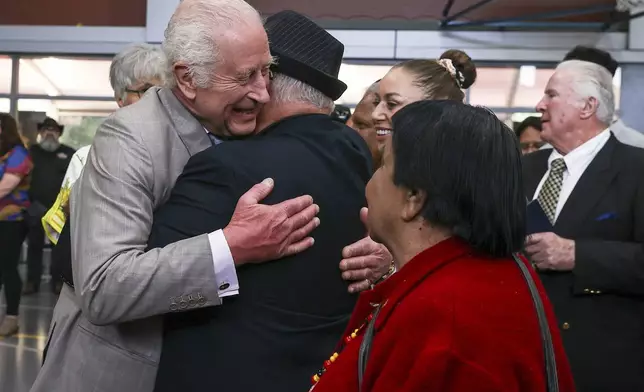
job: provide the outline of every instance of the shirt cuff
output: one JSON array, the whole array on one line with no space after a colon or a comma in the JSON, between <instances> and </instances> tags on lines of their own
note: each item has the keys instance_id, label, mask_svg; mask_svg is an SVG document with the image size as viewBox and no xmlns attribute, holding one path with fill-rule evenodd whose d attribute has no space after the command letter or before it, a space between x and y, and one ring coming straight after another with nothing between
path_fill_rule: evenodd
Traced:
<instances>
[{"instance_id":1,"label":"shirt cuff","mask_svg":"<svg viewBox=\"0 0 644 392\"><path fill-rule=\"evenodd\" d=\"M215 274L215 282L217 286L218 294L220 298L236 295L239 293L239 283L233 258L229 247L222 230L218 230L208 235L212 255Z\"/></svg>"}]
</instances>

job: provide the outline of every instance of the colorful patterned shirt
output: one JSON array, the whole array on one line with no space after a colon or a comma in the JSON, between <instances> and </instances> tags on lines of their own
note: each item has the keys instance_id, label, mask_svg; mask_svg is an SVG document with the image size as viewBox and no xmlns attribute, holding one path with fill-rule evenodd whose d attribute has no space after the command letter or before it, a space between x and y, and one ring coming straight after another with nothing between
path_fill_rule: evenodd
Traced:
<instances>
[{"instance_id":1,"label":"colorful patterned shirt","mask_svg":"<svg viewBox=\"0 0 644 392\"><path fill-rule=\"evenodd\" d=\"M6 154L0 157L0 179L6 174L13 174L21 177L20 183L8 194L0 199L0 221L19 221L23 220L23 214L30 204L28 190L29 192L30 175L33 165L27 149L23 146L16 146Z\"/></svg>"}]
</instances>

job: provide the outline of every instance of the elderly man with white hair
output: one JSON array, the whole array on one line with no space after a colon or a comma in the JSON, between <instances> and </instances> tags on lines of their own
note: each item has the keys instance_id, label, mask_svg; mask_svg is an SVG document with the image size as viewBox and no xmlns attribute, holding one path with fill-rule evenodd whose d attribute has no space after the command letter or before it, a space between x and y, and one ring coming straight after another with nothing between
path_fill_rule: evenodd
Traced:
<instances>
[{"instance_id":1,"label":"elderly man with white hair","mask_svg":"<svg viewBox=\"0 0 644 392\"><path fill-rule=\"evenodd\" d=\"M554 307L578 391L644 391L644 379L644 275L644 150L623 144L609 130L615 110L611 75L604 67L590 62L571 60L560 64L546 86L545 94L536 109L542 113L542 138L553 146L553 150L541 150L525 156L523 169L526 192L531 201L528 213L528 232L532 233L526 241L525 251L538 271Z\"/></svg>"},{"instance_id":2,"label":"elderly man with white hair","mask_svg":"<svg viewBox=\"0 0 644 392\"><path fill-rule=\"evenodd\" d=\"M607 69L614 78L616 74L619 64L609 53L603 50L593 47L578 45L566 54L563 61L572 60L578 60L590 62L597 64ZM620 142L637 147L644 148L644 134L626 125L622 119L618 117L610 126L611 131ZM540 149L549 149L553 147L548 144L544 144Z\"/></svg>"},{"instance_id":3,"label":"elderly man with white hair","mask_svg":"<svg viewBox=\"0 0 644 392\"><path fill-rule=\"evenodd\" d=\"M268 100L269 69L273 62L260 14L243 0L182 0L167 26L163 48L166 60L166 75L163 88L151 87L137 103L120 109L107 119L98 130L81 176L72 191L70 209L73 282L63 288L54 312L41 370L32 388L32 392L115 391L149 392L153 389L160 356L164 314L226 305L226 298L237 294L241 290L235 269L243 264L266 262L299 253L314 245L310 233L320 223L316 218L319 208L308 194L272 205L259 203L273 190L274 182L269 178L257 184L240 197L231 219L224 228L154 249L146 249L154 211L166 201L177 178L190 157L224 140L254 134L258 112ZM344 261L352 272L364 273L363 257Z\"/></svg>"}]
</instances>

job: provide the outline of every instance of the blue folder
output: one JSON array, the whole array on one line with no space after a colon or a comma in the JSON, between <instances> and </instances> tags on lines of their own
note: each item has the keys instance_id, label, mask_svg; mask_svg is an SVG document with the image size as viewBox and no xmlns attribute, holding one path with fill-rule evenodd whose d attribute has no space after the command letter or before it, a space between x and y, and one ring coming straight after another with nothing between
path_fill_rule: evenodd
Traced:
<instances>
[{"instance_id":1,"label":"blue folder","mask_svg":"<svg viewBox=\"0 0 644 392\"><path fill-rule=\"evenodd\" d=\"M554 230L553 226L550 222L546 214L537 200L536 199L528 203L527 208L527 214L526 218L527 224L527 235L538 233L549 232L553 232Z\"/></svg>"}]
</instances>

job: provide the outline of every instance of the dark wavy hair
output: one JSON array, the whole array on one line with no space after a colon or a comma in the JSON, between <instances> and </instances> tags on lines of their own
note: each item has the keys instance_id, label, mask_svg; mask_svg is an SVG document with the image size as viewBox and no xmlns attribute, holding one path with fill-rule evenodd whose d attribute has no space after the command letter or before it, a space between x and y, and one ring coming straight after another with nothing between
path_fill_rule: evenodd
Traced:
<instances>
[{"instance_id":1,"label":"dark wavy hair","mask_svg":"<svg viewBox=\"0 0 644 392\"><path fill-rule=\"evenodd\" d=\"M394 183L398 186L425 192L428 198L421 214L431 224L450 230L454 236L460 237L477 250L493 256L504 257L520 250L525 240L526 199L522 181L521 153L518 142L513 132L487 108L475 107L453 100L439 101L420 101L407 105L393 116Z\"/></svg>"},{"instance_id":2,"label":"dark wavy hair","mask_svg":"<svg viewBox=\"0 0 644 392\"><path fill-rule=\"evenodd\" d=\"M16 146L21 145L22 147L23 143L18 130L18 125L15 119L10 114L6 113L0 113L0 156L2 156L11 150Z\"/></svg>"},{"instance_id":3,"label":"dark wavy hair","mask_svg":"<svg viewBox=\"0 0 644 392\"><path fill-rule=\"evenodd\" d=\"M526 118L520 123L516 126L515 131L517 138L520 138L524 131L530 127L531 127L541 132L542 128L541 118L536 116L531 116Z\"/></svg>"},{"instance_id":4,"label":"dark wavy hair","mask_svg":"<svg viewBox=\"0 0 644 392\"><path fill-rule=\"evenodd\" d=\"M577 46L567 53L562 61L577 60L591 62L606 68L610 72L612 76L615 76L617 70L620 64L607 52L603 50L592 47L582 46Z\"/></svg>"}]
</instances>

